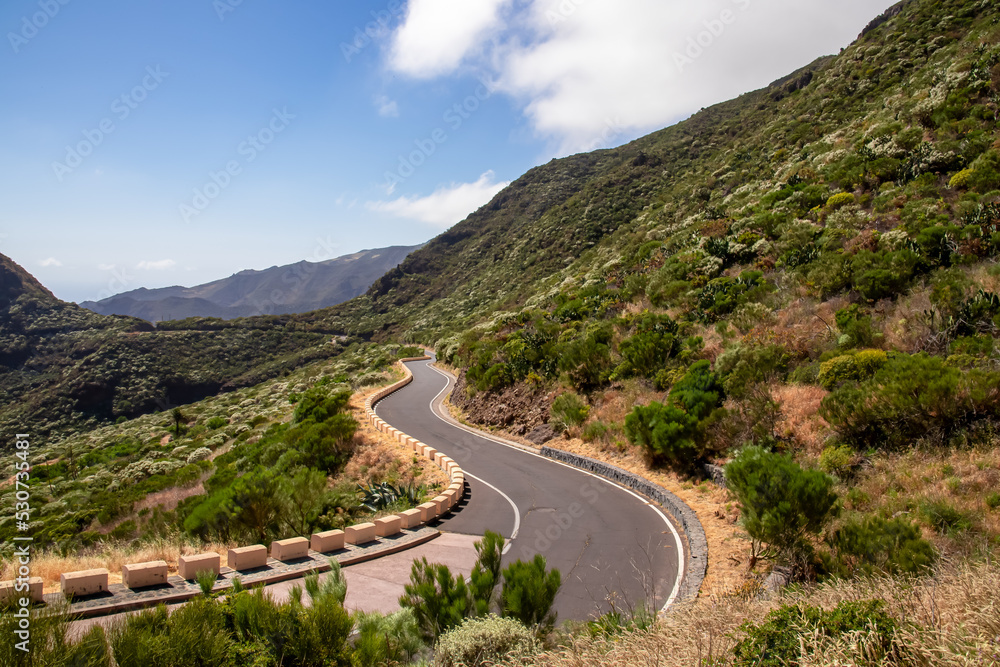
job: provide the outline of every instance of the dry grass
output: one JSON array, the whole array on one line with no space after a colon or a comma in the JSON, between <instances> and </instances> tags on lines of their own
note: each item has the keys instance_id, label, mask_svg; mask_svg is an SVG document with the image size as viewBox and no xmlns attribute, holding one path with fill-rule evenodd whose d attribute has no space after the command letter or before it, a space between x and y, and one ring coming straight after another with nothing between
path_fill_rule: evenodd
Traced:
<instances>
[{"instance_id":1,"label":"dry grass","mask_svg":"<svg viewBox=\"0 0 1000 667\"><path fill-rule=\"evenodd\" d=\"M935 310L930 300L930 288L916 288L908 295L897 300L886 313L883 325L887 347L911 353L915 353L925 349L934 332L923 312Z\"/></svg>"},{"instance_id":2,"label":"dry grass","mask_svg":"<svg viewBox=\"0 0 1000 667\"><path fill-rule=\"evenodd\" d=\"M894 454L882 454L872 460L870 467L861 471L854 483L854 492L847 495L849 509L866 512L875 512L888 516L907 515L927 522L920 509L928 503L942 503L957 510L970 521L974 531L994 540L1000 539L1000 508L990 509L985 502L987 496L1000 490L1000 448L965 448L961 449L916 449ZM960 532L949 535L932 532L929 528L924 532L945 552L961 552L974 547L969 537Z\"/></svg>"},{"instance_id":3,"label":"dry grass","mask_svg":"<svg viewBox=\"0 0 1000 667\"><path fill-rule=\"evenodd\" d=\"M976 564L945 564L934 576L922 580L881 578L846 582L840 581L787 593L768 600L749 601L732 597L703 598L693 604L681 607L662 617L651 630L604 638L574 637L565 647L537 656L533 664L542 667L583 667L592 666L627 667L711 665L719 667L733 664L730 652L740 635L737 629L745 621L759 622L767 612L784 604L802 604L831 609L841 602L877 599L884 600L890 613L902 623L894 641L906 659L906 663L882 662L886 664L938 665L1000 665L1000 567L993 561ZM864 634L850 634L834 640L803 631L801 665L856 665L862 662L866 641Z\"/></svg>"},{"instance_id":4,"label":"dry grass","mask_svg":"<svg viewBox=\"0 0 1000 667\"><path fill-rule=\"evenodd\" d=\"M66 555L53 551L40 551L32 554L31 575L43 578L45 593L59 591L59 582L61 573L100 568L109 569L109 583L121 583L121 567L125 564L162 560L167 562L170 574L176 573L179 556L187 554L217 552L225 562L229 549L239 545L232 543L211 543L200 545L185 542L180 538L174 540L161 538L137 545L100 544L82 553ZM5 563L0 574L0 579L7 580L14 577L14 563Z\"/></svg>"},{"instance_id":5,"label":"dry grass","mask_svg":"<svg viewBox=\"0 0 1000 667\"><path fill-rule=\"evenodd\" d=\"M790 438L796 445L795 449L802 450L816 456L822 453L824 442L830 432L829 424L817 414L821 401L829 392L819 387L808 385L776 385L771 388L772 399L780 405L780 418L776 425L777 434L783 437Z\"/></svg>"},{"instance_id":6,"label":"dry grass","mask_svg":"<svg viewBox=\"0 0 1000 667\"><path fill-rule=\"evenodd\" d=\"M349 481L353 483L373 481L387 481L391 483L413 483L431 488L436 486L442 488L446 487L447 475L432 463L415 456L413 451L386 434L379 431L368 422L364 407L367 397L377 392L381 386L354 394L349 404L352 415L360 424L356 436L359 442L354 454L337 481ZM401 374L392 381L402 378Z\"/></svg>"}]
</instances>

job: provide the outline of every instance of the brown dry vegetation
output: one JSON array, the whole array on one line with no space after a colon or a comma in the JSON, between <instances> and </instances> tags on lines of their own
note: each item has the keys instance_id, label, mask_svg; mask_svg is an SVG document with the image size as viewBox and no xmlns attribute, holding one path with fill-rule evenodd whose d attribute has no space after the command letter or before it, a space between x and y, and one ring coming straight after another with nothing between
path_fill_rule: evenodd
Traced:
<instances>
[{"instance_id":1,"label":"brown dry vegetation","mask_svg":"<svg viewBox=\"0 0 1000 667\"><path fill-rule=\"evenodd\" d=\"M749 601L736 597L707 596L663 616L650 630L594 639L584 636L569 637L567 646L537 656L532 664L541 667L576 667L601 666L630 667L710 665L722 667L733 663L729 652L740 637L739 627L744 621L760 622L767 612L787 604L811 605L830 610L843 601L885 600L887 611L902 623L893 640L905 661L897 664L928 665L1000 665L1000 568L994 560L980 563L943 564L934 576L919 580L883 578L838 581L788 592L770 599ZM803 632L802 665L863 665L866 636L849 633L835 640L808 632Z\"/></svg>"},{"instance_id":2,"label":"brown dry vegetation","mask_svg":"<svg viewBox=\"0 0 1000 667\"><path fill-rule=\"evenodd\" d=\"M776 434L793 442L793 450L802 451L818 457L822 452L824 442L829 434L829 424L817 414L821 401L829 392L819 387L808 385L774 385L771 389L771 397L780 405L780 417L776 425Z\"/></svg>"},{"instance_id":3,"label":"brown dry vegetation","mask_svg":"<svg viewBox=\"0 0 1000 667\"><path fill-rule=\"evenodd\" d=\"M1000 508L990 509L985 501L988 495L1000 491L1000 448L969 448L941 450L916 449L901 453L879 455L860 471L852 484L854 490L843 493L847 510L877 513L884 516L908 515L924 524L925 537L932 540L944 553L964 553L979 548L987 538L994 540L1000 538ZM953 508L968 522L968 528L982 537L975 541L961 528L939 532L930 529L927 507L942 506Z\"/></svg>"}]
</instances>

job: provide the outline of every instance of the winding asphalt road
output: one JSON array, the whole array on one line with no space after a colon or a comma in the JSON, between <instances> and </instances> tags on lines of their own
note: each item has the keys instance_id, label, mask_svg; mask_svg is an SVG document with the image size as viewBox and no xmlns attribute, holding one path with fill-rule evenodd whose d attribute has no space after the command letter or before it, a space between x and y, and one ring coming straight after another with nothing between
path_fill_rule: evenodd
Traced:
<instances>
[{"instance_id":1,"label":"winding asphalt road","mask_svg":"<svg viewBox=\"0 0 1000 667\"><path fill-rule=\"evenodd\" d=\"M377 404L376 411L385 422L455 459L466 473L467 487L463 501L437 526L442 531L480 536L485 530L497 531L510 540L503 564L519 559L527 561L539 553L562 574L562 585L554 606L560 620L587 620L614 607L621 610L653 601L656 610L674 601L682 574L683 551L677 528L658 507L636 494L605 479L527 451L491 439L443 418L441 403L455 379L430 365L432 361L408 362L414 378L410 384Z\"/></svg>"}]
</instances>

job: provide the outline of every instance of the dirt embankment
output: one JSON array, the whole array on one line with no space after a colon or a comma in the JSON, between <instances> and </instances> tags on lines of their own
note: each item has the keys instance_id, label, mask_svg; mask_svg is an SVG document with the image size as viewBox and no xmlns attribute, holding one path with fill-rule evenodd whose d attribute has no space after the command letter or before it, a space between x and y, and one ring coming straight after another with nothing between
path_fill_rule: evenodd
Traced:
<instances>
[{"instance_id":1,"label":"dirt embankment","mask_svg":"<svg viewBox=\"0 0 1000 667\"><path fill-rule=\"evenodd\" d=\"M538 427L548 423L552 396L543 389L534 389L522 382L499 393L469 391L464 370L458 374L458 379L450 397L451 403L460 409L466 418L475 425L500 428L513 435L524 436Z\"/></svg>"}]
</instances>

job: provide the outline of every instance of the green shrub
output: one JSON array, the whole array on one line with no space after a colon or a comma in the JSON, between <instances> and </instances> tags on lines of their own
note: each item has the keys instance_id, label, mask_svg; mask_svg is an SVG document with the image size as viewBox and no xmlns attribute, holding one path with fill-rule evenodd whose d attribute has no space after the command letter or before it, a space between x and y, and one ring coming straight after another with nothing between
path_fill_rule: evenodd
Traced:
<instances>
[{"instance_id":1,"label":"green shrub","mask_svg":"<svg viewBox=\"0 0 1000 667\"><path fill-rule=\"evenodd\" d=\"M678 326L672 319L666 316L645 313L635 320L635 333L621 342L618 349L624 361L615 374L621 377L636 375L644 377L652 377L663 368L667 361L678 353L680 346L677 336Z\"/></svg>"},{"instance_id":2,"label":"green shrub","mask_svg":"<svg viewBox=\"0 0 1000 667\"><path fill-rule=\"evenodd\" d=\"M826 639L837 639L846 634L860 633L862 640L849 640L859 648L855 664L877 666L898 655L898 647L894 639L900 624L885 609L885 603L879 600L853 602L842 602L830 611L808 606L786 605L770 612L761 623L746 622L738 628L742 636L733 649L733 666L738 667L797 667L809 655L808 644Z\"/></svg>"},{"instance_id":3,"label":"green shrub","mask_svg":"<svg viewBox=\"0 0 1000 667\"><path fill-rule=\"evenodd\" d=\"M854 463L855 453L853 449L846 445L826 447L820 457L819 463L820 469L829 474L834 475L842 479L850 475Z\"/></svg>"},{"instance_id":4,"label":"green shrub","mask_svg":"<svg viewBox=\"0 0 1000 667\"><path fill-rule=\"evenodd\" d=\"M444 631L459 624L469 615L473 608L471 599L464 579L460 574L453 576L447 566L439 564L430 564L425 557L418 561L414 561L411 568L410 583L404 586L405 594L399 598L399 603L402 607L412 609L422 636L429 642L436 640Z\"/></svg>"},{"instance_id":5,"label":"green shrub","mask_svg":"<svg viewBox=\"0 0 1000 667\"><path fill-rule=\"evenodd\" d=\"M411 610L402 610L386 615L376 612L355 614L354 620L357 630L357 636L353 643L352 664L356 667L380 667L384 665L409 664L414 655L422 649L424 645L419 633L416 621Z\"/></svg>"},{"instance_id":6,"label":"green shrub","mask_svg":"<svg viewBox=\"0 0 1000 667\"><path fill-rule=\"evenodd\" d=\"M716 372L724 378L723 383L726 395L741 398L752 385L782 377L787 372L790 356L782 345L741 345L730 349L721 354L716 361Z\"/></svg>"},{"instance_id":7,"label":"green shrub","mask_svg":"<svg viewBox=\"0 0 1000 667\"><path fill-rule=\"evenodd\" d=\"M351 395L350 390L344 390L331 394L321 387L314 387L301 395L293 414L293 422L298 423L308 420L318 423L325 421L344 410L349 402Z\"/></svg>"},{"instance_id":8,"label":"green shrub","mask_svg":"<svg viewBox=\"0 0 1000 667\"><path fill-rule=\"evenodd\" d=\"M556 619L556 614L551 608L561 584L561 575L558 569L546 570L546 559L537 553L532 561L526 562L519 560L511 564L503 570L503 582L500 600L501 614L505 617L513 617L526 626L536 626L544 633L552 628Z\"/></svg>"},{"instance_id":9,"label":"green shrub","mask_svg":"<svg viewBox=\"0 0 1000 667\"><path fill-rule=\"evenodd\" d=\"M611 429L606 423L599 421L592 421L584 426L581 436L585 442L594 442L603 438Z\"/></svg>"},{"instance_id":10,"label":"green shrub","mask_svg":"<svg viewBox=\"0 0 1000 667\"><path fill-rule=\"evenodd\" d=\"M596 388L604 382L611 370L611 353L608 344L611 336L608 332L599 329L563 346L554 353L559 357L558 368L566 373L570 381L577 390L587 392Z\"/></svg>"},{"instance_id":11,"label":"green shrub","mask_svg":"<svg viewBox=\"0 0 1000 667\"><path fill-rule=\"evenodd\" d=\"M803 469L786 455L775 454L759 447L746 447L725 468L727 485L741 504L741 522L751 539L767 547L761 555L796 564L809 553L808 536L818 534L839 509L832 479L820 471Z\"/></svg>"},{"instance_id":12,"label":"green shrub","mask_svg":"<svg viewBox=\"0 0 1000 667\"><path fill-rule=\"evenodd\" d=\"M972 528L973 524L972 518L945 500L924 500L919 507L920 513L929 524L941 534L952 534L965 532Z\"/></svg>"},{"instance_id":13,"label":"green shrub","mask_svg":"<svg viewBox=\"0 0 1000 667\"><path fill-rule=\"evenodd\" d=\"M720 405L725 394L719 376L711 371L711 364L707 361L703 360L695 363L690 367L682 379L675 383L670 392L670 399L685 409L688 414L700 420L706 418Z\"/></svg>"},{"instance_id":14,"label":"green shrub","mask_svg":"<svg viewBox=\"0 0 1000 667\"><path fill-rule=\"evenodd\" d=\"M943 359L922 353L917 355L894 355L871 378L856 385L848 383L836 389L822 400L819 414L835 427L844 440L859 447L901 447L921 438L931 437L946 442L955 431L980 420L994 418L998 411L997 397L1000 392L1000 374L977 369L965 371L947 365Z\"/></svg>"},{"instance_id":15,"label":"green shrub","mask_svg":"<svg viewBox=\"0 0 1000 667\"><path fill-rule=\"evenodd\" d=\"M825 207L827 210L832 211L848 204L853 204L855 201L855 196L853 193L845 192L837 193L829 197L826 202Z\"/></svg>"},{"instance_id":16,"label":"green shrub","mask_svg":"<svg viewBox=\"0 0 1000 667\"><path fill-rule=\"evenodd\" d=\"M535 655L541 649L532 631L513 618L502 618L492 614L479 618L472 618L441 635L435 647L435 657L434 666L439 667L478 667L500 663L519 664Z\"/></svg>"},{"instance_id":17,"label":"green shrub","mask_svg":"<svg viewBox=\"0 0 1000 667\"><path fill-rule=\"evenodd\" d=\"M966 189L968 186L974 171L967 168L956 173L949 179L949 187L953 189Z\"/></svg>"},{"instance_id":18,"label":"green shrub","mask_svg":"<svg viewBox=\"0 0 1000 667\"><path fill-rule=\"evenodd\" d=\"M216 416L209 419L206 423L207 428L213 430L221 428L229 423L224 417Z\"/></svg>"},{"instance_id":19,"label":"green shrub","mask_svg":"<svg viewBox=\"0 0 1000 667\"><path fill-rule=\"evenodd\" d=\"M839 356L821 363L818 378L820 384L829 391L839 385L846 382L859 382L871 378L888 360L888 354L881 350L862 350Z\"/></svg>"},{"instance_id":20,"label":"green shrub","mask_svg":"<svg viewBox=\"0 0 1000 667\"><path fill-rule=\"evenodd\" d=\"M475 542L474 546L477 552L477 559L470 576L469 588L477 615L483 615L489 612L493 605L496 586L500 582L501 572L501 561L505 540L500 534L486 530L483 539Z\"/></svg>"},{"instance_id":21,"label":"green shrub","mask_svg":"<svg viewBox=\"0 0 1000 667\"><path fill-rule=\"evenodd\" d=\"M830 541L837 553L838 558L848 573L861 572L867 574L875 572L895 574L900 573L920 573L929 570L936 559L936 553L932 545L922 538L917 526L901 518L887 520L880 517L870 517L866 519L850 521L836 531Z\"/></svg>"},{"instance_id":22,"label":"green shrub","mask_svg":"<svg viewBox=\"0 0 1000 667\"><path fill-rule=\"evenodd\" d=\"M641 447L651 460L665 462L672 466L683 468L691 466L697 454L696 438L698 423L698 419L675 406L653 402L645 406L636 406L626 418L623 431L630 442Z\"/></svg>"},{"instance_id":23,"label":"green shrub","mask_svg":"<svg viewBox=\"0 0 1000 667\"><path fill-rule=\"evenodd\" d=\"M581 425L587 418L589 414L589 408L584 400L575 393L567 392L555 398L551 406L549 423L559 432L565 431L572 427Z\"/></svg>"},{"instance_id":24,"label":"green shrub","mask_svg":"<svg viewBox=\"0 0 1000 667\"><path fill-rule=\"evenodd\" d=\"M993 492L985 498L985 503L989 509L994 510L1000 508L1000 492Z\"/></svg>"}]
</instances>

